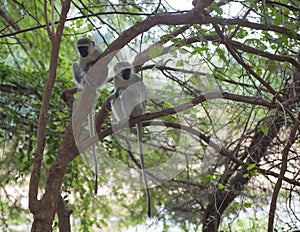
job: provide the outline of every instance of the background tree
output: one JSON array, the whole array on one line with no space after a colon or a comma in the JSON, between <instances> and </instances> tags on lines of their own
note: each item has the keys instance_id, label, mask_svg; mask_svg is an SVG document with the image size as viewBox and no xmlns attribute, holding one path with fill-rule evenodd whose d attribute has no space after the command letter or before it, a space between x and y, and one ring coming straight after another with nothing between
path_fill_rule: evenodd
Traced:
<instances>
[{"instance_id":1,"label":"background tree","mask_svg":"<svg viewBox=\"0 0 300 232\"><path fill-rule=\"evenodd\" d=\"M298 1L221 1L203 0L190 2L190 10L180 11L167 1L51 1L23 3L15 0L1 3L0 15L1 21L1 84L1 142L2 146L1 165L1 229L5 231L17 223L31 223L31 231L50 231L57 228L61 231L70 231L70 215L79 221L73 225L73 230L88 231L99 228L110 230L133 226L145 222L146 212L144 190L127 188L120 167L140 169L135 153L123 147L122 142L113 132L110 118L102 105L113 86L108 82L99 93L96 121L99 142L97 146L101 172L99 197L93 197L93 177L87 151L80 157L78 152L87 149L91 141L74 141L73 125L84 125L88 110L96 93L94 88L86 87L81 94L74 94L76 101L73 120L68 106L60 95L72 87L71 66L76 56L74 45L78 38L86 36L93 37L103 50L105 59L97 64L97 71L103 70L107 62L110 69L109 77L113 75L112 68L117 61L127 59L134 64L137 71L146 83L149 97L147 114L130 122L130 126L139 121L143 122L145 142L147 147L146 164L153 188L151 192L155 218L163 223L165 232L170 225L175 225L186 231L200 228L204 231L233 230L291 230L299 228L297 205L299 181L299 162L298 151L300 58L299 53L299 19L300 5ZM25 186L29 186L29 207L32 218L21 198ZM70 104L73 96L72 92L65 101ZM245 212L249 219L243 220ZM238 228L240 222L243 228Z\"/></svg>"}]
</instances>

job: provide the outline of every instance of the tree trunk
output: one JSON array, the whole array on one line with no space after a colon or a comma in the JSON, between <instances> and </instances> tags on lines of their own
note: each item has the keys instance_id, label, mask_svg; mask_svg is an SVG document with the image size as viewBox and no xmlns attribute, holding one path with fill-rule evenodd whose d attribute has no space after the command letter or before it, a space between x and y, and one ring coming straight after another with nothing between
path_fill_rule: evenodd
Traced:
<instances>
[{"instance_id":1,"label":"tree trunk","mask_svg":"<svg viewBox=\"0 0 300 232\"><path fill-rule=\"evenodd\" d=\"M58 203L58 208L57 212L58 218L58 223L59 231L62 232L71 232L70 217L72 210L70 210L67 208L63 199L62 196L59 196Z\"/></svg>"}]
</instances>

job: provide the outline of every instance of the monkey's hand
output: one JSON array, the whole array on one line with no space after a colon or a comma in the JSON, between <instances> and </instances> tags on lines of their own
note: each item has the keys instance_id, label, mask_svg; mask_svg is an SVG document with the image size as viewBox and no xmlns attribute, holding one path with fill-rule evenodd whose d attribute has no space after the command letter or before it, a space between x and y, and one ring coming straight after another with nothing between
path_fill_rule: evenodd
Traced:
<instances>
[{"instance_id":1,"label":"monkey's hand","mask_svg":"<svg viewBox=\"0 0 300 232\"><path fill-rule=\"evenodd\" d=\"M122 91L124 91L125 88L121 87L118 88L111 94L109 96L105 101L105 105L107 110L110 111L112 110L112 101L116 99L121 95Z\"/></svg>"},{"instance_id":2,"label":"monkey's hand","mask_svg":"<svg viewBox=\"0 0 300 232\"><path fill-rule=\"evenodd\" d=\"M107 111L111 111L112 108L111 103L112 105L111 100L112 100L111 97L108 97L105 101L105 103L104 103L107 110Z\"/></svg>"},{"instance_id":3,"label":"monkey's hand","mask_svg":"<svg viewBox=\"0 0 300 232\"><path fill-rule=\"evenodd\" d=\"M82 80L84 80L84 82L88 84L88 85L92 87L96 85L95 84L93 78L88 75L87 72L84 71L79 74L82 76Z\"/></svg>"},{"instance_id":4,"label":"monkey's hand","mask_svg":"<svg viewBox=\"0 0 300 232\"><path fill-rule=\"evenodd\" d=\"M118 98L125 89L124 87L120 87L116 89L115 92L115 97Z\"/></svg>"}]
</instances>

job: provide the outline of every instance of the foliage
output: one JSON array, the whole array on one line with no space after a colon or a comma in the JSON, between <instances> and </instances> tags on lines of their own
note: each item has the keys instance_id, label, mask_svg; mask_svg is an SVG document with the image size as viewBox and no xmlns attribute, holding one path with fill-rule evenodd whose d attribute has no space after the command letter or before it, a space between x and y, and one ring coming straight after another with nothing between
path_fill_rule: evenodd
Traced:
<instances>
[{"instance_id":1,"label":"foliage","mask_svg":"<svg viewBox=\"0 0 300 232\"><path fill-rule=\"evenodd\" d=\"M89 149L72 160L64 173L61 194L68 208L72 210L73 231L119 231L139 225L153 227L160 224L161 231L171 231L175 225L185 231L210 231L215 226L227 231L256 231L260 228L272 227L271 219L275 217L275 229L298 229L300 224L297 215L296 199L300 197L295 187L300 186L298 175L299 165L299 135L297 130L299 97L300 59L295 58L300 48L299 21L299 1L215 1L207 5L203 15L191 16L190 21L183 21L190 10L177 9L166 1L93 1L77 0L72 2L64 28L57 61L55 81L47 114L46 145L43 155L40 191L44 195L51 169L64 145L63 138L72 117L67 104L62 100L61 93L72 86L71 64L77 60L74 44L78 38L87 36L94 39L103 50L115 43L121 48L109 65L109 76L113 77L113 66L120 60L129 59L146 84L148 97L147 108L151 120L144 122L145 160L152 186L151 193L154 218L145 222L146 208L144 191L136 175L140 166L135 152L136 138L134 129L120 131L127 137L127 142L116 134L104 135L96 145L100 168L99 187L99 196L93 196L93 166ZM50 32L52 27L58 28L63 3L59 1L46 1L46 18L43 3L34 1L25 3L16 0L1 2L0 27L0 75L1 109L0 139L1 143L0 171L0 227L4 232L16 224L31 224L32 218L23 200L27 198L14 192L27 192L38 141L37 131L46 83L52 70L54 39ZM111 82L107 84L99 91L95 111L99 111L112 88ZM270 201L284 206L285 221L269 209ZM101 126L103 133L111 127L112 121L109 115ZM262 212L269 215L263 221L257 220ZM54 229L58 231L58 218L55 218ZM75 99L79 99L81 94L76 92ZM284 171L284 165L288 165L289 169ZM281 193L272 190L280 188ZM47 31L47 19L50 23ZM127 39L126 46L121 45Z\"/></svg>"}]
</instances>

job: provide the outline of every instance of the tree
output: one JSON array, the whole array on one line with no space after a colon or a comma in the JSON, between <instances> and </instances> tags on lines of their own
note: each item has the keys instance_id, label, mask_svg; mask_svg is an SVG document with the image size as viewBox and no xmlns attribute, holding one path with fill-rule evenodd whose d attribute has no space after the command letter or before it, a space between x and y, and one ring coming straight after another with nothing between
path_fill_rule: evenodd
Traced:
<instances>
[{"instance_id":1,"label":"tree","mask_svg":"<svg viewBox=\"0 0 300 232\"><path fill-rule=\"evenodd\" d=\"M283 227L295 230L299 221L293 208L297 195L299 162L298 158L299 120L298 112L300 67L299 48L299 3L295 1L193 1L193 9L185 11L173 11L166 1L148 1L142 4L131 1L87 1L65 1L24 5L17 1L2 3L1 18L1 50L5 61L1 62L1 91L3 95L1 138L4 153L1 166L16 163L16 170L23 180L30 172L29 195L29 208L33 216L32 231L52 231L56 212L58 216L58 227L60 231L70 231L70 216L73 208L75 217L81 218L80 227L82 231L90 231L92 226L105 227L114 207L118 207L120 225L127 226L142 222L146 211L137 204L144 201L143 194L137 201L136 196L142 194L142 190L130 190L128 196L122 191L124 183L135 185L139 183L139 177L123 175L129 170L139 170L139 163L133 151L135 137L118 137L103 103L111 89L110 83L105 84L96 104L92 102L97 94L95 87L85 86L81 94L76 94L72 87L70 68L75 53L74 46L76 39L90 31L98 40L107 45L101 59L96 63L90 75L95 78L108 66L111 71L117 59L129 59L146 83L149 97L147 114L130 121L129 126L142 121L144 129L147 173L153 186L151 193L155 215L167 224L171 221L186 229L201 226L203 231L216 231L230 227L230 218L240 216L240 211L258 208L263 212L266 206L265 200L270 200L268 215L268 231ZM89 160L88 148L94 142L92 138L76 135L84 133L87 114L94 105L97 110L95 120L98 138L97 149L101 168L100 187L104 187L113 182L111 189L114 197L93 199L92 192L92 175L84 160ZM276 208L284 199L288 199L287 210L292 220L288 223L281 222L282 217L276 216ZM10 173L4 173L0 186L16 183ZM98 211L102 219L94 219L92 213ZM239 8L234 17L226 12ZM6 217L2 217L4 228L8 227ZM67 111L76 98L72 112ZM71 195L79 201L71 204ZM11 207L8 201L2 207ZM33 105L25 104L29 100L33 101Z\"/></svg>"}]
</instances>

